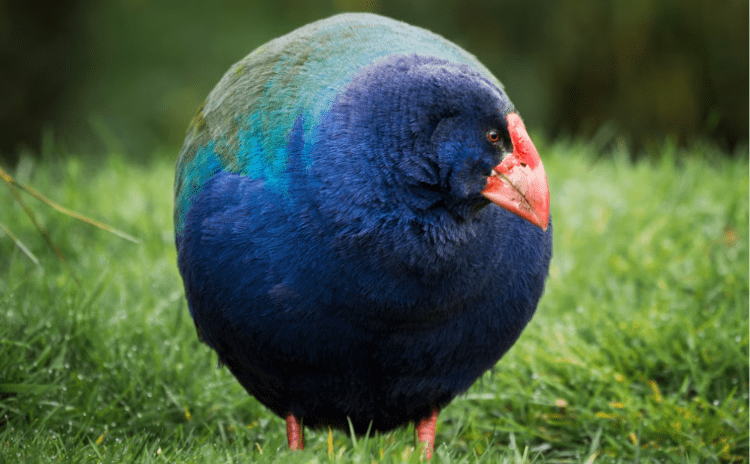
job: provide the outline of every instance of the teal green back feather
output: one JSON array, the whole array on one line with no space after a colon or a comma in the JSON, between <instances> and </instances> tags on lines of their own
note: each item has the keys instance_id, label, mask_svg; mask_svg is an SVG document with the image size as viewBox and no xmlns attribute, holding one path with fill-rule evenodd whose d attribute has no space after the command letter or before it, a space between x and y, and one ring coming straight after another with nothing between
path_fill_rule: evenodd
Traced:
<instances>
[{"instance_id":1,"label":"teal green back feather","mask_svg":"<svg viewBox=\"0 0 750 464\"><path fill-rule=\"evenodd\" d=\"M380 58L395 54L416 54L435 57L474 67L501 89L502 85L475 57L452 43L429 31L373 14L342 14L310 24L259 47L230 68L210 94L192 121L178 161L175 189L175 228L179 235L192 197L200 192L206 182L219 170L237 173L265 180L267 187L285 188L278 180L286 167L288 135L300 115L304 123L304 143L308 147L316 142L315 124L358 70ZM314 161L305 158L308 165Z\"/></svg>"}]
</instances>

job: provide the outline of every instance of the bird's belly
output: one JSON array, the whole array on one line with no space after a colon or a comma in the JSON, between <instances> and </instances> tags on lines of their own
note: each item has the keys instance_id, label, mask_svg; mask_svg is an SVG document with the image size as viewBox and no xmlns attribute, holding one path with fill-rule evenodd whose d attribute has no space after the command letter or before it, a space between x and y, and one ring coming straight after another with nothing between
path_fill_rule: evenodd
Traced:
<instances>
[{"instance_id":1,"label":"bird's belly","mask_svg":"<svg viewBox=\"0 0 750 464\"><path fill-rule=\"evenodd\" d=\"M391 331L384 331L379 323L376 331L342 318L334 318L325 311L317 311L318 317L306 317L302 314L276 313L279 317L252 329L246 325L239 330L247 335L240 346L234 346L243 353L218 353L248 391L281 416L291 412L308 426L325 425L347 429L349 419L358 433L366 432L372 420L372 429L386 430L423 418L434 408L441 408L466 389L486 370L495 363L516 339L523 326L505 327L501 330L485 316L477 319L476 314L466 314L425 325L393 326ZM268 333L268 322L274 327L273 333Z\"/></svg>"}]
</instances>

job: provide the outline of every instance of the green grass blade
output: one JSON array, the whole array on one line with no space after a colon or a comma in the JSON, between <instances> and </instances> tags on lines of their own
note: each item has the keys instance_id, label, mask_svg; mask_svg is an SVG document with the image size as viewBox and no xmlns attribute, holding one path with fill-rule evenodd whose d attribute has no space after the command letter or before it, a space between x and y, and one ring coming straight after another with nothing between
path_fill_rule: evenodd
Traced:
<instances>
[{"instance_id":1,"label":"green grass blade","mask_svg":"<svg viewBox=\"0 0 750 464\"><path fill-rule=\"evenodd\" d=\"M40 264L38 259L10 230L4 225L0 222L0 228L15 244L34 264L38 265Z\"/></svg>"}]
</instances>

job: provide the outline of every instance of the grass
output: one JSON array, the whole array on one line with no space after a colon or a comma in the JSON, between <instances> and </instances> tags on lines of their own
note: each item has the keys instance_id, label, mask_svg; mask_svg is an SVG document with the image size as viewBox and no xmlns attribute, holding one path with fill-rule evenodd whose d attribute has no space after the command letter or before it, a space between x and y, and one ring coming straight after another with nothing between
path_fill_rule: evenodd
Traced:
<instances>
[{"instance_id":1,"label":"grass","mask_svg":"<svg viewBox=\"0 0 750 464\"><path fill-rule=\"evenodd\" d=\"M602 161L586 155L586 145L559 143L540 147L550 181L555 229L554 257L545 293L537 314L515 347L486 375L440 414L435 462L469 463L626 462L748 462L748 153L729 160L700 145L688 154L666 145L658 161L632 163L624 151ZM247 395L225 369L217 370L215 354L197 341L176 268L171 221L173 164L162 157L145 166L128 163L120 155L101 160L47 156L41 161L25 159L10 173L60 203L137 237L141 244L134 244L60 214L28 196L24 196L67 259L63 265L51 251L5 187L0 188L0 220L41 260L37 266L0 231L0 462L284 462L417 462L411 427L362 439L334 430L332 453L328 454L327 431L307 431L307 451L293 454L285 450L285 424Z\"/></svg>"}]
</instances>

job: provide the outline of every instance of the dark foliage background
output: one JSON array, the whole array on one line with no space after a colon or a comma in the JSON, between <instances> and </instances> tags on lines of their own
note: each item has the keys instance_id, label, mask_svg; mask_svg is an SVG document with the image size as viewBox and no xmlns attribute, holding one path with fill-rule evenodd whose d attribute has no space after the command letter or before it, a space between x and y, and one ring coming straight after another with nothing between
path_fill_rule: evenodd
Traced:
<instances>
[{"instance_id":1,"label":"dark foliage background","mask_svg":"<svg viewBox=\"0 0 750 464\"><path fill-rule=\"evenodd\" d=\"M593 140L592 147L605 153L614 140L625 140L644 154L667 138L682 144L708 139L729 152L748 143L748 1L710 0L631 0L623 3L597 0L443 0L434 3L412 0L308 0L187 2L172 0L0 0L0 157L10 162L23 151L37 152L45 139L87 152L123 151L132 158L147 159L157 147L177 151L192 114L228 67L262 43L309 22L343 11L372 11L435 31L477 55L503 82L530 127L551 137L578 136Z\"/></svg>"}]
</instances>

